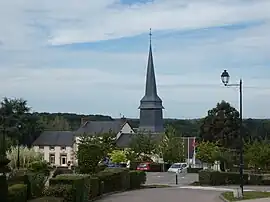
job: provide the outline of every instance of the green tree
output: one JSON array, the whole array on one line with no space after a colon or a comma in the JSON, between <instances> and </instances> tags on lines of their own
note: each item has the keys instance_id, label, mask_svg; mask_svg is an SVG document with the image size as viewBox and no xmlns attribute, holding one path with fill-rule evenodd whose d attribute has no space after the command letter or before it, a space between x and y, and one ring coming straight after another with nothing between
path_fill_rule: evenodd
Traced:
<instances>
[{"instance_id":1,"label":"green tree","mask_svg":"<svg viewBox=\"0 0 270 202\"><path fill-rule=\"evenodd\" d=\"M196 147L197 152L196 153L196 158L205 163L208 163L209 165L213 165L216 160L219 160L221 151L217 144L217 143L206 141L201 141Z\"/></svg>"},{"instance_id":2,"label":"green tree","mask_svg":"<svg viewBox=\"0 0 270 202\"><path fill-rule=\"evenodd\" d=\"M78 166L81 173L88 174L94 173L97 171L97 167L99 162L102 158L103 157L103 153L101 148L98 144L94 144L86 139L81 139L80 143L78 145L78 150L77 154L78 162Z\"/></svg>"},{"instance_id":3,"label":"green tree","mask_svg":"<svg viewBox=\"0 0 270 202\"><path fill-rule=\"evenodd\" d=\"M43 120L45 130L56 131L67 131L71 130L71 128L69 122L62 116L56 116L51 120L46 117L42 117L41 120L42 122Z\"/></svg>"},{"instance_id":4,"label":"green tree","mask_svg":"<svg viewBox=\"0 0 270 202\"><path fill-rule=\"evenodd\" d=\"M245 144L245 151L244 155L246 163L249 167L253 167L256 171L259 168L266 170L270 167L270 146L269 142L265 140L263 141L256 141L258 140L254 141L255 142Z\"/></svg>"},{"instance_id":5,"label":"green tree","mask_svg":"<svg viewBox=\"0 0 270 202\"><path fill-rule=\"evenodd\" d=\"M237 148L240 142L239 133L240 125L239 112L233 107L228 103L224 101L220 102L222 103L218 103L216 107L208 111L208 115L203 119L203 122L200 128L200 138L205 141L216 142L218 141L221 146L228 148Z\"/></svg>"},{"instance_id":6,"label":"green tree","mask_svg":"<svg viewBox=\"0 0 270 202\"><path fill-rule=\"evenodd\" d=\"M163 135L159 144L157 152L160 153L163 158L164 161L170 163L183 162L185 158L184 157L184 148L183 141L182 137L176 134L176 130L172 127L169 127L166 131L164 135Z\"/></svg>"},{"instance_id":7,"label":"green tree","mask_svg":"<svg viewBox=\"0 0 270 202\"><path fill-rule=\"evenodd\" d=\"M127 162L127 159L125 151L119 150L113 150L111 154L110 152L110 155L109 155L112 162L115 163Z\"/></svg>"},{"instance_id":8,"label":"green tree","mask_svg":"<svg viewBox=\"0 0 270 202\"><path fill-rule=\"evenodd\" d=\"M141 156L145 156L153 154L156 148L156 140L155 142L154 137L152 134L148 134L138 133L140 134L135 134L132 139L129 148L130 146L130 149L134 151L134 152L137 156L138 159Z\"/></svg>"}]
</instances>

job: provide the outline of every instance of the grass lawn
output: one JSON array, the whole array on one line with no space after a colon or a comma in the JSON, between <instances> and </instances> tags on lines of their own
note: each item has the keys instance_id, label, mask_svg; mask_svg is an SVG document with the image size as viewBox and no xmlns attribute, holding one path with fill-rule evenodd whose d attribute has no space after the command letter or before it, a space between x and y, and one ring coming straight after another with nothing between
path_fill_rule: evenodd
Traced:
<instances>
[{"instance_id":1,"label":"grass lawn","mask_svg":"<svg viewBox=\"0 0 270 202\"><path fill-rule=\"evenodd\" d=\"M265 198L270 197L270 192L262 192L251 191L247 192L244 192L244 197L240 200L256 199L261 198ZM237 201L241 199L237 199L233 197L233 192L226 192L222 194L224 198L230 201Z\"/></svg>"}]
</instances>

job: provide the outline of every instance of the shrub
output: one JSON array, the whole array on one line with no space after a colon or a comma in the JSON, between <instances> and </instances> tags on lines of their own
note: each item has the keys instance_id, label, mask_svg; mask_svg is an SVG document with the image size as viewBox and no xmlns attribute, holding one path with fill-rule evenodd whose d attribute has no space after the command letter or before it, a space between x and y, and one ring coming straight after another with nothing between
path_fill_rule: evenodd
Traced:
<instances>
[{"instance_id":1,"label":"shrub","mask_svg":"<svg viewBox=\"0 0 270 202\"><path fill-rule=\"evenodd\" d=\"M30 171L31 170L33 172L38 172L42 173L41 172L48 176L50 172L49 166L48 162L44 161L34 161L30 163L28 167Z\"/></svg>"},{"instance_id":2,"label":"shrub","mask_svg":"<svg viewBox=\"0 0 270 202\"><path fill-rule=\"evenodd\" d=\"M96 197L100 194L100 187L99 178L97 177L92 176L90 179L90 198L92 199Z\"/></svg>"},{"instance_id":3,"label":"shrub","mask_svg":"<svg viewBox=\"0 0 270 202\"><path fill-rule=\"evenodd\" d=\"M41 196L45 185L46 177L44 173L28 173L26 178L25 179L25 184L27 184L28 190L28 199L32 198L36 198Z\"/></svg>"},{"instance_id":4,"label":"shrub","mask_svg":"<svg viewBox=\"0 0 270 202\"><path fill-rule=\"evenodd\" d=\"M270 185L270 175L268 174L269 175L265 174L251 174L249 177L249 185Z\"/></svg>"},{"instance_id":5,"label":"shrub","mask_svg":"<svg viewBox=\"0 0 270 202\"><path fill-rule=\"evenodd\" d=\"M64 202L64 199L63 198L53 197L40 197L42 198L38 198L27 201L29 202Z\"/></svg>"},{"instance_id":6,"label":"shrub","mask_svg":"<svg viewBox=\"0 0 270 202\"><path fill-rule=\"evenodd\" d=\"M204 169L202 168L194 168L188 167L187 169L187 173L200 173L198 172Z\"/></svg>"},{"instance_id":7,"label":"shrub","mask_svg":"<svg viewBox=\"0 0 270 202\"><path fill-rule=\"evenodd\" d=\"M20 153L20 167L23 168L28 168L30 163L34 162L35 161L42 161L42 157L43 157L42 153L38 152L36 152L33 148L29 148L22 146L19 147ZM7 157L10 161L9 166L13 169L17 168L17 160L18 148L16 147L11 147L9 151L7 153Z\"/></svg>"},{"instance_id":8,"label":"shrub","mask_svg":"<svg viewBox=\"0 0 270 202\"><path fill-rule=\"evenodd\" d=\"M129 188L129 178L128 169L124 168L108 168L96 174L102 184L100 186L104 193L112 192L113 191L124 190Z\"/></svg>"},{"instance_id":9,"label":"shrub","mask_svg":"<svg viewBox=\"0 0 270 202\"><path fill-rule=\"evenodd\" d=\"M23 184L15 184L11 186L8 189L8 202L26 202L27 200L27 186Z\"/></svg>"},{"instance_id":10,"label":"shrub","mask_svg":"<svg viewBox=\"0 0 270 202\"><path fill-rule=\"evenodd\" d=\"M223 172L208 170L203 170L199 172L199 180L200 184L205 185L213 185L211 186L220 185L239 184L240 184L240 175L239 173L229 172ZM247 184L248 182L248 174L245 174L243 175L244 179L244 184Z\"/></svg>"},{"instance_id":11,"label":"shrub","mask_svg":"<svg viewBox=\"0 0 270 202\"><path fill-rule=\"evenodd\" d=\"M54 172L52 177L54 178L58 175L65 174L73 174L73 171L72 170L65 167L60 167L56 168L56 170Z\"/></svg>"},{"instance_id":12,"label":"shrub","mask_svg":"<svg viewBox=\"0 0 270 202\"><path fill-rule=\"evenodd\" d=\"M140 188L140 186L146 182L146 173L143 171L129 171L130 179L130 188L133 189Z\"/></svg>"},{"instance_id":13,"label":"shrub","mask_svg":"<svg viewBox=\"0 0 270 202\"><path fill-rule=\"evenodd\" d=\"M72 185L72 187L74 191L72 195L72 201L75 202L82 202L87 201L89 197L90 187L90 176L88 175L84 175L66 174L61 174L63 175L59 175L55 178L51 178L49 182L50 184L50 186L59 185Z\"/></svg>"},{"instance_id":14,"label":"shrub","mask_svg":"<svg viewBox=\"0 0 270 202\"><path fill-rule=\"evenodd\" d=\"M46 196L51 196L64 199L63 200L63 202L72 202L73 198L73 190L74 192L72 185L53 185L55 186L50 186L45 188L43 192L43 195Z\"/></svg>"}]
</instances>

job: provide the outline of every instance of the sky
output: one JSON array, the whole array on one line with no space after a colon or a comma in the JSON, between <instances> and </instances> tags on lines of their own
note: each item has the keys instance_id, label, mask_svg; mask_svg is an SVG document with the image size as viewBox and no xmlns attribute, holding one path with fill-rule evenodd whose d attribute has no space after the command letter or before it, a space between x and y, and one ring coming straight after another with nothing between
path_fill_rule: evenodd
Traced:
<instances>
[{"instance_id":1,"label":"sky","mask_svg":"<svg viewBox=\"0 0 270 202\"><path fill-rule=\"evenodd\" d=\"M231 76L230 81L237 84L243 78L243 116L251 118L269 118L270 84L270 0L264 0L100 0L96 1L84 0L10 0L0 2L0 97L23 98L27 100L33 111L44 112L67 112L85 114L100 114L107 115L117 118L123 115L132 118L139 117L139 103L144 94L144 90L149 43L149 29L152 28L152 43L158 94L162 98L164 107L164 118L181 118L186 119L206 116L208 110L216 106L217 102L224 100L231 103L232 107L239 108L239 89L235 87L224 87L219 77L225 68Z\"/></svg>"}]
</instances>

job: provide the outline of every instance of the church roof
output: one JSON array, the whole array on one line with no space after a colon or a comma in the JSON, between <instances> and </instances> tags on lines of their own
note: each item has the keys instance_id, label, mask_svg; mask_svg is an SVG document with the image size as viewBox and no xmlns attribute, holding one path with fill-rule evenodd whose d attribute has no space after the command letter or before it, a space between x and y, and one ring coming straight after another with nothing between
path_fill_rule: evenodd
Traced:
<instances>
[{"instance_id":1,"label":"church roof","mask_svg":"<svg viewBox=\"0 0 270 202\"><path fill-rule=\"evenodd\" d=\"M88 121L79 128L76 132L76 134L81 134L86 133L94 135L99 134L110 133L108 132L114 133L118 133L121 129L123 125L125 122L122 120L115 120L113 121Z\"/></svg>"},{"instance_id":2,"label":"church roof","mask_svg":"<svg viewBox=\"0 0 270 202\"><path fill-rule=\"evenodd\" d=\"M143 98L141 99L140 104L140 109L147 108L163 108L161 99L158 95L157 93L157 89L155 75L153 58L151 40L150 43L149 52L147 70L146 79L145 94ZM151 32L150 35L151 37Z\"/></svg>"}]
</instances>

